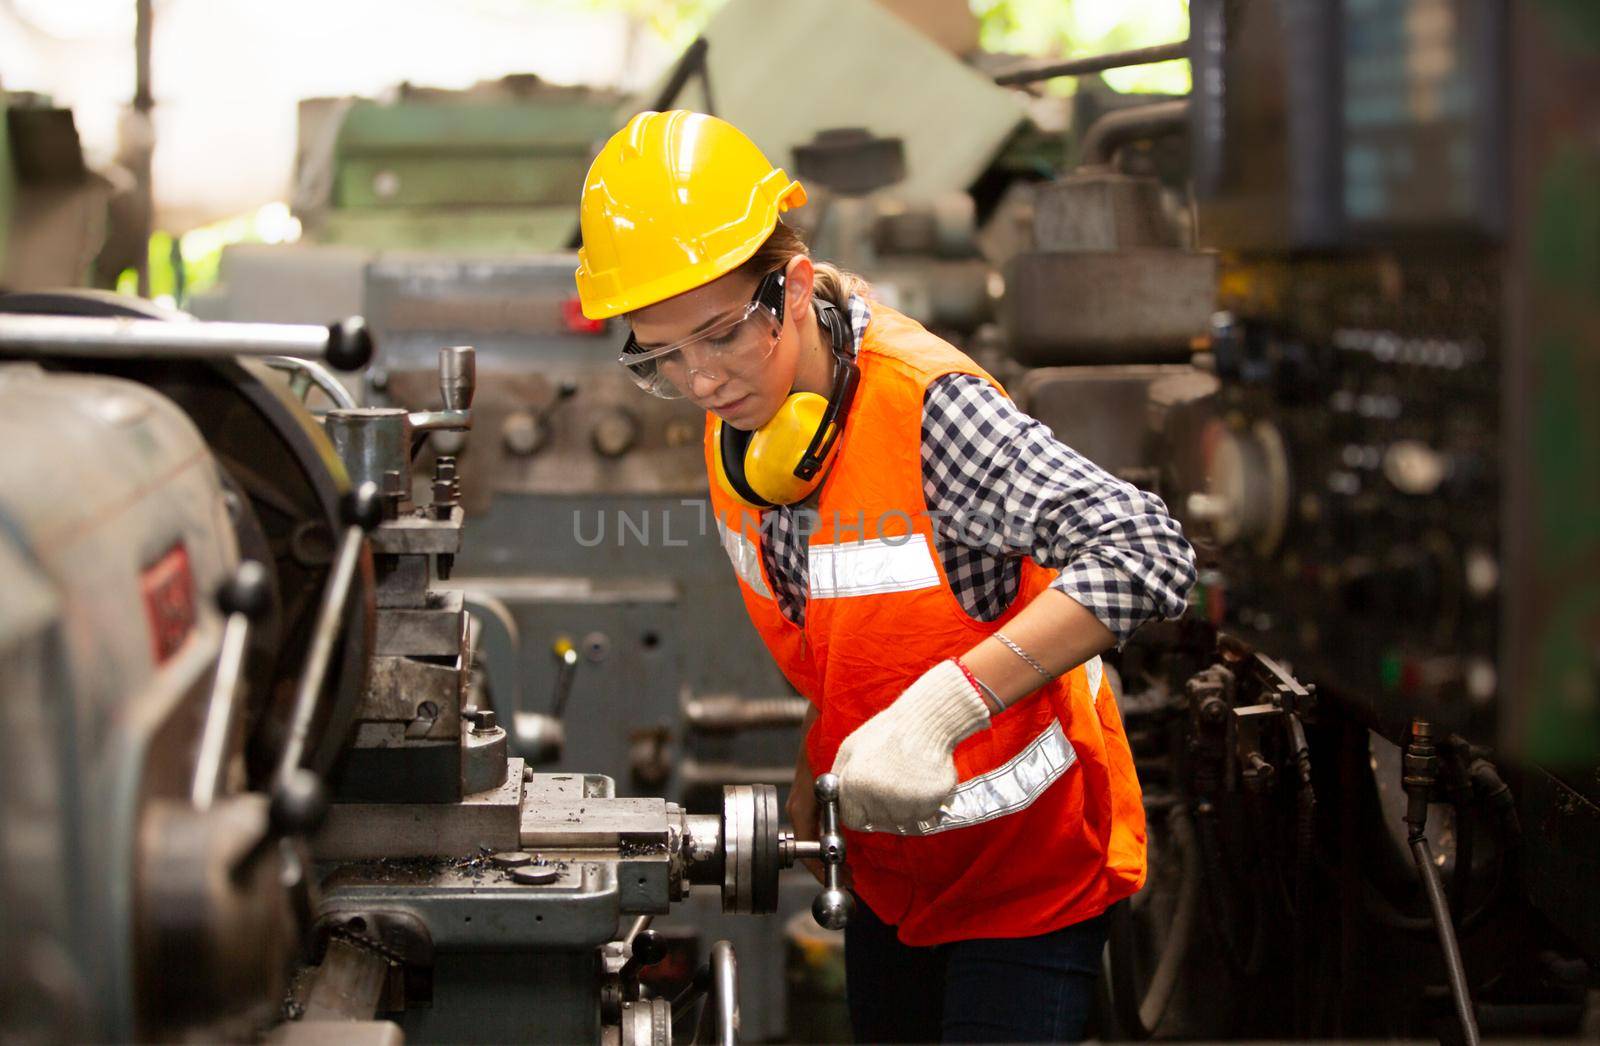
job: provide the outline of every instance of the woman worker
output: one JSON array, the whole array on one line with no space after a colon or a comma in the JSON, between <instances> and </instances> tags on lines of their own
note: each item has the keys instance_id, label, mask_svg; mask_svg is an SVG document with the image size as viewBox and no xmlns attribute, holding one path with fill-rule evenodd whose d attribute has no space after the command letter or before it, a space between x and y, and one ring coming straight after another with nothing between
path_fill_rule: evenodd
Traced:
<instances>
[{"instance_id":1,"label":"woman worker","mask_svg":"<svg viewBox=\"0 0 1600 1046\"><path fill-rule=\"evenodd\" d=\"M804 204L806 193L737 129L713 116L677 111L637 115L599 151L583 186L577 287L587 318L625 317L631 330L619 360L647 393L688 399L708 412L704 447L716 519L752 621L785 675L811 703L787 809L798 833L815 832L814 772L838 774L849 873L858 904L845 934L849 1011L858 1041L1074 1040L1082 1035L1106 931L1104 910L1143 885L1145 832L1138 779L1099 655L1151 617L1179 615L1195 576L1192 551L1160 500L1104 473L1017 409L994 379L957 349L875 299L861 280L815 260L779 213Z\"/></svg>"}]
</instances>

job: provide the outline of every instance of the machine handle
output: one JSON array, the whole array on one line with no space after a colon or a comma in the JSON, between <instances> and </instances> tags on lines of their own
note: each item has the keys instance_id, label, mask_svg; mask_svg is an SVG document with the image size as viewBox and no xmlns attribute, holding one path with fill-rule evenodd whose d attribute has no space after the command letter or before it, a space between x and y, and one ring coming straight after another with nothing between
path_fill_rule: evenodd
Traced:
<instances>
[{"instance_id":1,"label":"machine handle","mask_svg":"<svg viewBox=\"0 0 1600 1046\"><path fill-rule=\"evenodd\" d=\"M348 495L341 509L344 528L322 598L291 715L288 734L275 778L279 785L285 783L301 766L311 726L314 721L346 605L355 577L366 533L377 526L382 516L377 486L367 480Z\"/></svg>"},{"instance_id":2,"label":"machine handle","mask_svg":"<svg viewBox=\"0 0 1600 1046\"><path fill-rule=\"evenodd\" d=\"M198 811L209 810L222 787L227 764L226 756L228 741L231 735L248 649L249 630L252 622L259 622L271 605L266 569L258 562L245 560L218 593L219 606L226 617L218 663L210 696L191 788L191 800Z\"/></svg>"},{"instance_id":3,"label":"machine handle","mask_svg":"<svg viewBox=\"0 0 1600 1046\"><path fill-rule=\"evenodd\" d=\"M840 829L839 800L840 784L837 774L825 773L815 778L814 789L819 809L819 824L818 857L824 865L825 887L812 904L813 915L818 924L830 930L840 930L846 925L854 911L854 897L841 887L841 868L845 859L845 842Z\"/></svg>"},{"instance_id":4,"label":"machine handle","mask_svg":"<svg viewBox=\"0 0 1600 1046\"><path fill-rule=\"evenodd\" d=\"M319 359L340 370L351 371L366 367L376 348L363 319L359 316L326 326L291 324L216 322L182 323L151 319L12 314L0 316L0 355L61 356L100 358L145 358L214 359L241 356L289 356Z\"/></svg>"},{"instance_id":5,"label":"machine handle","mask_svg":"<svg viewBox=\"0 0 1600 1046\"><path fill-rule=\"evenodd\" d=\"M439 354L439 374L442 410L434 411L416 411L408 414L407 419L411 432L415 435L435 431L453 431L470 430L472 426L471 405L475 396L476 384L475 348L471 346L441 347Z\"/></svg>"},{"instance_id":6,"label":"machine handle","mask_svg":"<svg viewBox=\"0 0 1600 1046\"><path fill-rule=\"evenodd\" d=\"M441 399L445 410L469 411L475 396L476 380L475 348L471 346L452 346L439 349L439 367Z\"/></svg>"},{"instance_id":7,"label":"machine handle","mask_svg":"<svg viewBox=\"0 0 1600 1046\"><path fill-rule=\"evenodd\" d=\"M576 648L569 638L560 635L555 641L551 649L558 663L555 679L551 715L557 721L561 720L572 691L578 659Z\"/></svg>"},{"instance_id":8,"label":"machine handle","mask_svg":"<svg viewBox=\"0 0 1600 1046\"><path fill-rule=\"evenodd\" d=\"M286 836L310 835L322 823L329 802L320 776L301 765L345 609L354 581L366 533L377 526L382 517L377 485L367 480L347 495L341 507L342 520L345 525L322 598L305 665L301 673L284 748L272 781L267 831L232 867L233 878L241 880L259 858Z\"/></svg>"},{"instance_id":9,"label":"machine handle","mask_svg":"<svg viewBox=\"0 0 1600 1046\"><path fill-rule=\"evenodd\" d=\"M643 968L654 965L666 957L668 950L666 942L657 931L645 929L630 937L628 944L629 956L619 973L627 999L633 1000L638 998L638 975Z\"/></svg>"}]
</instances>

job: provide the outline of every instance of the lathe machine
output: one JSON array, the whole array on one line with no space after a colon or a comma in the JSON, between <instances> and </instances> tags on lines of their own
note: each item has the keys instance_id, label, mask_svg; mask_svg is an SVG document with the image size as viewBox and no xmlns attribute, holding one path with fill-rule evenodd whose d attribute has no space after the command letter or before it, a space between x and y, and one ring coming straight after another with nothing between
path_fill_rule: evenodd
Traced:
<instances>
[{"instance_id":1,"label":"lathe machine","mask_svg":"<svg viewBox=\"0 0 1600 1046\"><path fill-rule=\"evenodd\" d=\"M585 773L538 774L509 753L484 644L509 641L492 602L447 587L463 523L453 458L437 457L430 475L413 475L413 455L428 432L471 429L476 357L470 346L439 351L440 410L357 407L334 372L364 366L373 346L359 319L328 327L200 323L110 295L66 294L0 298L0 573L7 593L0 616L0 1038L25 1040L267 1037L274 1041L520 1040L666 1043L693 1032L700 1041L734 1042L739 1028L736 957L726 941L711 945L707 962L677 978L649 976L669 951L648 922L695 889L720 890L724 911L774 911L780 869L819 859L829 884L813 905L818 922L837 929L848 916L833 778L821 778L822 841L798 841L780 822L775 788L751 784L724 789L721 813L693 814L660 798L617 798L611 778Z\"/></svg>"}]
</instances>

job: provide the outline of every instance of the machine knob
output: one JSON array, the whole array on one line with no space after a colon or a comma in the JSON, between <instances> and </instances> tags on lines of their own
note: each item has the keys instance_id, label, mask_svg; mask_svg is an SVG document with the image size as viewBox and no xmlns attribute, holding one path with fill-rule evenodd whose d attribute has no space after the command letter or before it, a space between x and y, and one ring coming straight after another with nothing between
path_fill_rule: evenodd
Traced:
<instances>
[{"instance_id":1,"label":"machine knob","mask_svg":"<svg viewBox=\"0 0 1600 1046\"><path fill-rule=\"evenodd\" d=\"M654 965L666 957L668 950L665 939L656 931L647 929L634 936L631 950L633 959L637 961L638 966L643 967Z\"/></svg>"},{"instance_id":2,"label":"machine knob","mask_svg":"<svg viewBox=\"0 0 1600 1046\"><path fill-rule=\"evenodd\" d=\"M507 416L502 424L502 439L507 451L513 455L526 457L534 454L545 444L546 432L541 420L528 411L517 411Z\"/></svg>"},{"instance_id":3,"label":"machine knob","mask_svg":"<svg viewBox=\"0 0 1600 1046\"><path fill-rule=\"evenodd\" d=\"M225 615L242 614L253 622L259 622L269 609L271 599L266 570L262 564L253 560L242 561L237 570L221 588L217 596L219 607Z\"/></svg>"},{"instance_id":4,"label":"machine knob","mask_svg":"<svg viewBox=\"0 0 1600 1046\"><path fill-rule=\"evenodd\" d=\"M382 502L377 485L370 481L364 481L345 495L341 508L342 519L346 526L358 526L363 530L369 532L377 527L382 519Z\"/></svg>"},{"instance_id":5,"label":"machine knob","mask_svg":"<svg viewBox=\"0 0 1600 1046\"><path fill-rule=\"evenodd\" d=\"M1451 471L1449 459L1425 443L1415 440L1399 440L1389 446L1384 454L1382 465L1385 476L1400 493L1418 496L1426 496L1436 493Z\"/></svg>"},{"instance_id":6,"label":"machine knob","mask_svg":"<svg viewBox=\"0 0 1600 1046\"><path fill-rule=\"evenodd\" d=\"M298 836L305 837L315 832L325 818L329 804L326 790L319 775L301 766L282 773L272 788L265 831L233 864L230 871L235 882L243 880L258 861L270 854L281 839Z\"/></svg>"},{"instance_id":7,"label":"machine knob","mask_svg":"<svg viewBox=\"0 0 1600 1046\"><path fill-rule=\"evenodd\" d=\"M591 441L596 452L605 457L616 458L625 454L635 446L639 437L639 422L632 413L622 410L612 410L603 414L591 430Z\"/></svg>"},{"instance_id":8,"label":"machine knob","mask_svg":"<svg viewBox=\"0 0 1600 1046\"><path fill-rule=\"evenodd\" d=\"M366 367L374 355L375 347L374 341L362 317L355 316L330 325L326 359L330 366L343 371L355 371Z\"/></svg>"},{"instance_id":9,"label":"machine knob","mask_svg":"<svg viewBox=\"0 0 1600 1046\"><path fill-rule=\"evenodd\" d=\"M284 775L272 790L269 811L269 822L271 834L277 837L310 834L320 825L327 812L328 802L327 793L318 774L308 769L298 768Z\"/></svg>"},{"instance_id":10,"label":"machine knob","mask_svg":"<svg viewBox=\"0 0 1600 1046\"><path fill-rule=\"evenodd\" d=\"M828 888L819 893L812 903L813 917L818 924L829 930L840 930L846 925L854 913L855 899L845 890L834 888Z\"/></svg>"}]
</instances>

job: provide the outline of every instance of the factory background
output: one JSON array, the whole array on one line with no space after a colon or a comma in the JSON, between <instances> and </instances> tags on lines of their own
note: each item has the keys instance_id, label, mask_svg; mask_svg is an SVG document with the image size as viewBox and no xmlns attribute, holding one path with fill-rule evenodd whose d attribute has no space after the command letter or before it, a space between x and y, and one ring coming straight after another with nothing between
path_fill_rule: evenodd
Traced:
<instances>
[{"instance_id":1,"label":"factory background","mask_svg":"<svg viewBox=\"0 0 1600 1046\"><path fill-rule=\"evenodd\" d=\"M1149 624L1103 660L1143 786L1151 864L1146 888L1115 908L1092 1034L1099 1039L1591 1038L1600 1033L1600 135L1600 20L1582 0L929 0L202 3L197 0L0 1L0 82L6 107L0 319L0 585L0 1040L847 1041L837 910L781 815L806 703L766 655L735 588L739 538L707 522L701 410L641 396L614 361L627 324L585 319L573 285L580 185L599 145L641 109L692 108L726 117L806 185L812 202L792 216L816 254L869 278L876 296L966 351L1063 442L1167 503L1197 551L1201 575L1182 619Z\"/></svg>"}]
</instances>

